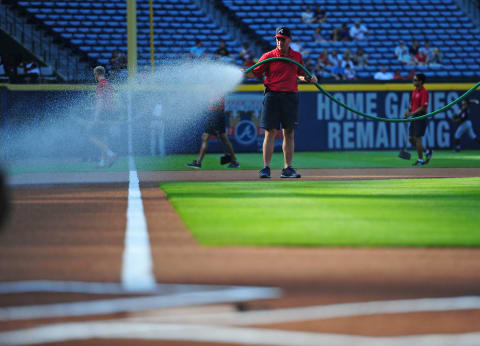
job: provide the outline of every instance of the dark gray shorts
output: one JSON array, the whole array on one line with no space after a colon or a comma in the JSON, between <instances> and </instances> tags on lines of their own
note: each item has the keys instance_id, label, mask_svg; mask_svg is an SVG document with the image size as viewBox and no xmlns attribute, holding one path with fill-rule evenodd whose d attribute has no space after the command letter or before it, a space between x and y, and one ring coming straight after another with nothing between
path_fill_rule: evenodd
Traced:
<instances>
[{"instance_id":1,"label":"dark gray shorts","mask_svg":"<svg viewBox=\"0 0 480 346\"><path fill-rule=\"evenodd\" d=\"M265 129L295 129L298 125L298 98L297 93L291 92L277 92L267 91L264 97L261 120L260 126Z\"/></svg>"},{"instance_id":2,"label":"dark gray shorts","mask_svg":"<svg viewBox=\"0 0 480 346\"><path fill-rule=\"evenodd\" d=\"M412 137L423 137L425 134L427 126L427 120L425 119L420 119L422 120L418 120L410 122L409 132L409 136Z\"/></svg>"},{"instance_id":3,"label":"dark gray shorts","mask_svg":"<svg viewBox=\"0 0 480 346\"><path fill-rule=\"evenodd\" d=\"M206 127L204 132L216 136L220 134L225 133L226 124L225 113L222 111L212 111L207 114L207 122Z\"/></svg>"}]
</instances>

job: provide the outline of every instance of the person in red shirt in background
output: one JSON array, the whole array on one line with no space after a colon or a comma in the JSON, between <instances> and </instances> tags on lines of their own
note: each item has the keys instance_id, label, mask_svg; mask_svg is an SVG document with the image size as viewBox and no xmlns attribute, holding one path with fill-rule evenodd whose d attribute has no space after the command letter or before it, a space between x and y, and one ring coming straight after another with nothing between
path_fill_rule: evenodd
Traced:
<instances>
[{"instance_id":1,"label":"person in red shirt in background","mask_svg":"<svg viewBox=\"0 0 480 346\"><path fill-rule=\"evenodd\" d=\"M213 96L208 108L206 127L202 136L202 141L198 158L191 163L186 164L186 166L191 168L200 169L202 161L207 151L208 145L208 140L211 135L215 136L222 141L228 153L221 159L221 164L225 164L229 162L228 168L239 168L240 166L235 155L233 148L225 132L226 125L225 116L225 101L224 97Z\"/></svg>"},{"instance_id":2,"label":"person in red shirt in background","mask_svg":"<svg viewBox=\"0 0 480 346\"><path fill-rule=\"evenodd\" d=\"M418 73L414 75L413 82L415 88L412 93L411 105L408 111L404 114L404 118L421 116L427 113L429 98L428 92L424 87L426 76L422 73ZM432 149L426 149L422 144L422 138L425 134L427 126L427 118L410 122L409 133L409 140L412 145L416 147L418 159L413 165L416 166L421 166L429 163L433 154ZM426 152L426 160L423 159L423 153Z\"/></svg>"},{"instance_id":3,"label":"person in red shirt in background","mask_svg":"<svg viewBox=\"0 0 480 346\"><path fill-rule=\"evenodd\" d=\"M95 146L100 149L100 160L97 166L99 168L108 167L112 166L116 158L116 155L107 145L110 128L108 122L114 119L114 105L113 101L114 91L111 85L105 78L105 68L101 66L96 66L93 71L95 79L97 83L96 92L96 100L93 124L93 130L90 139Z\"/></svg>"},{"instance_id":4,"label":"person in red shirt in background","mask_svg":"<svg viewBox=\"0 0 480 346\"><path fill-rule=\"evenodd\" d=\"M298 98L297 94L298 88L297 81L317 83L317 76L307 77L301 68L294 64L284 61L275 61L260 65L246 74L246 78L257 78L265 75L264 83L265 91L261 120L261 127L265 129L265 136L263 144L263 150L264 168L259 171L259 178L271 178L270 164L274 149L275 139L278 130L282 127L283 139L284 167L281 174L281 178L300 178L301 176L292 166L294 150L294 131L298 124ZM294 60L303 65L302 55L290 48L291 36L290 30L285 27L278 27L276 31L276 48L262 55L259 61L274 57L285 57Z\"/></svg>"},{"instance_id":5,"label":"person in red shirt in background","mask_svg":"<svg viewBox=\"0 0 480 346\"><path fill-rule=\"evenodd\" d=\"M421 65L426 65L427 63L427 57L424 52L423 50L419 50L417 54L415 56L415 60L416 64Z\"/></svg>"}]
</instances>

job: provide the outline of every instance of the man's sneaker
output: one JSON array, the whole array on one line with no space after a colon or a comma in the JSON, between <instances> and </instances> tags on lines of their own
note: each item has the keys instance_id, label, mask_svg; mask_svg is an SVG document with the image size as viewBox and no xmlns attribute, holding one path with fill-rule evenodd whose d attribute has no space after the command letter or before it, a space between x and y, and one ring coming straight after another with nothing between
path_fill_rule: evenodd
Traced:
<instances>
[{"instance_id":1,"label":"man's sneaker","mask_svg":"<svg viewBox=\"0 0 480 346\"><path fill-rule=\"evenodd\" d=\"M422 160L417 160L416 162L411 165L413 166L421 166L427 164Z\"/></svg>"},{"instance_id":2,"label":"man's sneaker","mask_svg":"<svg viewBox=\"0 0 480 346\"><path fill-rule=\"evenodd\" d=\"M431 149L427 149L426 152L426 157L425 164L428 164L430 161L433 155L433 151Z\"/></svg>"},{"instance_id":3,"label":"man's sneaker","mask_svg":"<svg viewBox=\"0 0 480 346\"><path fill-rule=\"evenodd\" d=\"M296 171L293 167L289 166L289 167L282 169L281 178L300 178L301 176L300 174L296 172Z\"/></svg>"},{"instance_id":4,"label":"man's sneaker","mask_svg":"<svg viewBox=\"0 0 480 346\"><path fill-rule=\"evenodd\" d=\"M227 168L239 168L240 166L238 161L231 161L229 165L228 164Z\"/></svg>"},{"instance_id":5,"label":"man's sneaker","mask_svg":"<svg viewBox=\"0 0 480 346\"><path fill-rule=\"evenodd\" d=\"M191 168L200 169L201 167L201 162L200 164L197 160L193 160L193 162L191 163L187 163L186 166Z\"/></svg>"},{"instance_id":6,"label":"man's sneaker","mask_svg":"<svg viewBox=\"0 0 480 346\"><path fill-rule=\"evenodd\" d=\"M271 178L271 172L270 167L267 166L265 167L259 171L259 178Z\"/></svg>"}]
</instances>

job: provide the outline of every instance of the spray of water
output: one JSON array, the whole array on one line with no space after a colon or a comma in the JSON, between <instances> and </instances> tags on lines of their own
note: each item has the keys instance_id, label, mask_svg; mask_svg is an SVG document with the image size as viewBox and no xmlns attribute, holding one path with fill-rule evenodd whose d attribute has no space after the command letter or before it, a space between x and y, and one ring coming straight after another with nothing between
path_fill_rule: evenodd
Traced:
<instances>
[{"instance_id":1,"label":"spray of water","mask_svg":"<svg viewBox=\"0 0 480 346\"><path fill-rule=\"evenodd\" d=\"M134 155L150 155L152 151L159 153L158 132L162 129L166 153L193 152L198 150L198 136L203 130L205 115L210 103L216 102L234 89L242 81L242 72L238 67L216 61L206 60L168 61L156 67L154 73L139 72L137 83L114 82L116 111L112 119L103 119L110 132L109 147L120 156L128 154L127 142L128 120L127 122L128 93L131 93L132 111L131 117L132 145ZM0 143L2 147L1 156L9 164L25 160L34 166L37 161L52 161L58 164L82 160L98 160L99 150L90 140L94 125L92 121L94 112L95 94L94 89L86 91L46 93L41 100L32 104L27 97L17 100L9 109L9 116L14 115L8 122Z\"/></svg>"}]
</instances>

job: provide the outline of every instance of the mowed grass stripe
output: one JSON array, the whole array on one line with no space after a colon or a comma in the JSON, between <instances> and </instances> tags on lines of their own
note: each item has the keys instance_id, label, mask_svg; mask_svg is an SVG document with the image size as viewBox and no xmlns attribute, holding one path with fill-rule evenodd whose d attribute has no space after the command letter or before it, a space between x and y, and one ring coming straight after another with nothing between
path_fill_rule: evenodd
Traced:
<instances>
[{"instance_id":1,"label":"mowed grass stripe","mask_svg":"<svg viewBox=\"0 0 480 346\"><path fill-rule=\"evenodd\" d=\"M417 158L415 151L409 150L413 157L409 161L398 158L398 150L383 151L299 152L294 155L294 166L300 169L327 168L410 168ZM64 160L48 159L24 160L11 163L5 167L11 175L24 173L47 172L94 172L117 171L121 172L128 171L128 157L120 157L112 167L99 169L96 162L81 162L77 159ZM165 157L155 156L135 156L138 171L179 170L193 170L184 165L197 158L197 153L194 154L185 154L169 155ZM480 151L470 150L457 153L445 150L434 152L433 160L426 167L462 168L475 167L480 167ZM237 155L240 164L240 168L246 170L260 170L263 166L262 153L241 153ZM227 165L221 166L219 160L222 154L216 153L208 153L202 163L202 169L211 170L228 170ZM276 152L272 158L271 168L281 169L283 165L283 156L282 152Z\"/></svg>"},{"instance_id":2,"label":"mowed grass stripe","mask_svg":"<svg viewBox=\"0 0 480 346\"><path fill-rule=\"evenodd\" d=\"M191 183L164 183L160 185L186 225L200 244L212 246L375 246L417 246L446 247L451 246L472 247L480 245L480 178L453 178L449 179L413 179L346 181L282 181Z\"/></svg>"}]
</instances>

